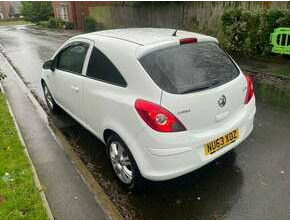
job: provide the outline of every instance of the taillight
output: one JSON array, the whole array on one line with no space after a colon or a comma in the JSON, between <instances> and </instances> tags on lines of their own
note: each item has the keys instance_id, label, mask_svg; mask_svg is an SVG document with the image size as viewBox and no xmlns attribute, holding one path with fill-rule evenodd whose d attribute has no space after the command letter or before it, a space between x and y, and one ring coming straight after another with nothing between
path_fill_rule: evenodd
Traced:
<instances>
[{"instance_id":1,"label":"taillight","mask_svg":"<svg viewBox=\"0 0 290 220\"><path fill-rule=\"evenodd\" d=\"M174 132L185 131L186 129L182 123L171 113L167 110L159 105L155 104L151 102L139 99L137 99L135 103L135 108L138 113L148 126L149 126L153 129L160 132Z\"/></svg>"},{"instance_id":2,"label":"taillight","mask_svg":"<svg viewBox=\"0 0 290 220\"><path fill-rule=\"evenodd\" d=\"M245 75L247 82L247 91L244 103L247 104L248 104L250 100L251 100L254 95L254 92L252 80L251 76Z\"/></svg>"},{"instance_id":3,"label":"taillight","mask_svg":"<svg viewBox=\"0 0 290 220\"><path fill-rule=\"evenodd\" d=\"M180 41L180 45L185 44L196 43L197 42L197 38L186 38L178 40Z\"/></svg>"}]
</instances>

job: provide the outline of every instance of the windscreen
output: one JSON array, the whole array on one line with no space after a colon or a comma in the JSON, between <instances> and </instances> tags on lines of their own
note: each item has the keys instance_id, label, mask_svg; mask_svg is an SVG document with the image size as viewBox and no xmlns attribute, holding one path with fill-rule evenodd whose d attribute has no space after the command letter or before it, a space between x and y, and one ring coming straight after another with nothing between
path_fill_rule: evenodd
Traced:
<instances>
[{"instance_id":1,"label":"windscreen","mask_svg":"<svg viewBox=\"0 0 290 220\"><path fill-rule=\"evenodd\" d=\"M162 89L168 92L178 94L187 93L210 88L223 84L233 79L239 75L239 71L227 54L215 43L211 42L202 42L198 43L180 45L155 51L146 55L140 59L140 62L144 68L156 84Z\"/></svg>"}]
</instances>

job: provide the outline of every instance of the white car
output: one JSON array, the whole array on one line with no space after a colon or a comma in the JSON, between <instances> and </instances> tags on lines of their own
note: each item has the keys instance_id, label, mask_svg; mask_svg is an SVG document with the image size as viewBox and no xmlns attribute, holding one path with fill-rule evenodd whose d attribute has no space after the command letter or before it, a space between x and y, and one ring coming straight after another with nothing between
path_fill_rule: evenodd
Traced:
<instances>
[{"instance_id":1,"label":"white car","mask_svg":"<svg viewBox=\"0 0 290 220\"><path fill-rule=\"evenodd\" d=\"M108 158L116 175L122 184L129 189L135 189L141 186L144 179L155 181L166 180L177 177L195 170L219 157L234 148L247 138L253 128L253 122L256 110L254 93L251 78L243 74L233 59L219 47L217 39L204 35L180 30L152 28L125 29L107 30L77 36L68 40L43 67L41 83L42 83L47 104L51 112L56 112L60 106L75 119L107 145Z\"/></svg>"}]
</instances>

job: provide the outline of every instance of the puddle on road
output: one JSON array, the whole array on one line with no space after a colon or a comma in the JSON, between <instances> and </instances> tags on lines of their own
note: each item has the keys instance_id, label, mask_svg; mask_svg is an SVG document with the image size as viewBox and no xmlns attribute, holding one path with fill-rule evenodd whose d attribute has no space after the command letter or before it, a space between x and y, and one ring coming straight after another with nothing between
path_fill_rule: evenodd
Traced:
<instances>
[{"instance_id":1,"label":"puddle on road","mask_svg":"<svg viewBox=\"0 0 290 220\"><path fill-rule=\"evenodd\" d=\"M221 219L239 199L240 189L243 183L242 171L235 165L235 160L236 156L234 151L230 152L219 159L200 169L187 175L173 180L162 182L152 182L148 183L144 193L137 195L127 192L119 186L106 159L105 145L65 113L59 116L54 118L55 123L67 138L73 146L74 151L78 153L89 169L119 209L122 215L127 219L193 219L197 216L201 219Z\"/></svg>"}]
</instances>

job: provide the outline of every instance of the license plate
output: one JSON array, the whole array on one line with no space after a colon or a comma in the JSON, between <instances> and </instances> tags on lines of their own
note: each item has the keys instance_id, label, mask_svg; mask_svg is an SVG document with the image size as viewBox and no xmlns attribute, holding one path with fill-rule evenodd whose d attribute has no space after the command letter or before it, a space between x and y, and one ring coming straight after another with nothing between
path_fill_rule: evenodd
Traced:
<instances>
[{"instance_id":1,"label":"license plate","mask_svg":"<svg viewBox=\"0 0 290 220\"><path fill-rule=\"evenodd\" d=\"M230 144L234 142L239 139L239 131L240 130L236 129L231 132L225 135L210 142L204 145L205 155L213 154L213 153Z\"/></svg>"}]
</instances>

